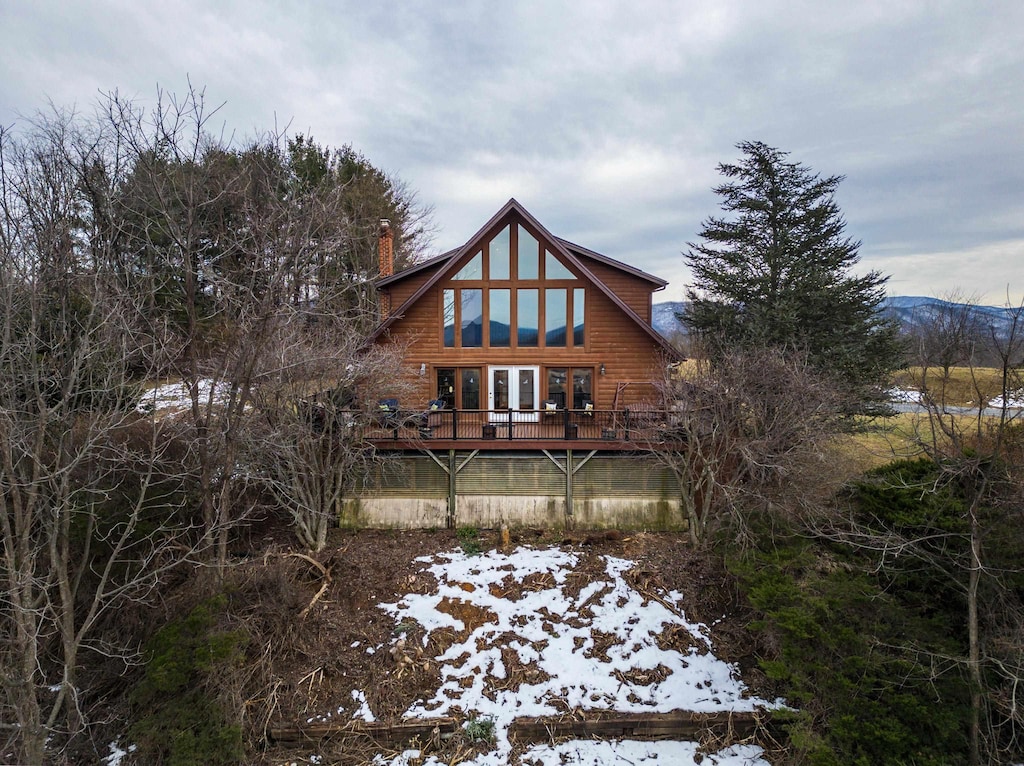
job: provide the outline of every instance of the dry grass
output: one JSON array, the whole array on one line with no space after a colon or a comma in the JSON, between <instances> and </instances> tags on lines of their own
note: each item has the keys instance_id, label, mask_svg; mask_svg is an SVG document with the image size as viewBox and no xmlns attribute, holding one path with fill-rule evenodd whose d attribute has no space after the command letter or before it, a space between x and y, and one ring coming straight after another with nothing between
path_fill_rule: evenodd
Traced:
<instances>
[{"instance_id":1,"label":"dry grass","mask_svg":"<svg viewBox=\"0 0 1024 766\"><path fill-rule=\"evenodd\" d=\"M938 398L940 393L944 394L942 401L951 406L976 406L981 401L986 403L1002 393L1001 371L997 368L965 367L951 367L948 378L944 378L943 371L938 368L911 367L896 374L893 383L897 387L913 390L922 390L922 379L929 390Z\"/></svg>"},{"instance_id":2,"label":"dry grass","mask_svg":"<svg viewBox=\"0 0 1024 766\"><path fill-rule=\"evenodd\" d=\"M916 413L902 413L889 418L876 419L865 432L840 437L835 445L847 473L852 474L869 470L899 459L915 458L924 454L921 444L944 443L942 433L933 433L928 413ZM947 427L952 424L956 432L970 439L971 435L986 432L999 421L993 416L979 416L976 412L943 416Z\"/></svg>"},{"instance_id":3,"label":"dry grass","mask_svg":"<svg viewBox=\"0 0 1024 766\"><path fill-rule=\"evenodd\" d=\"M856 434L839 437L835 445L847 471L851 474L857 474L899 459L911 458L922 454L919 445L921 429L926 427L924 415L918 413L904 413L888 418L875 419L866 430Z\"/></svg>"}]
</instances>

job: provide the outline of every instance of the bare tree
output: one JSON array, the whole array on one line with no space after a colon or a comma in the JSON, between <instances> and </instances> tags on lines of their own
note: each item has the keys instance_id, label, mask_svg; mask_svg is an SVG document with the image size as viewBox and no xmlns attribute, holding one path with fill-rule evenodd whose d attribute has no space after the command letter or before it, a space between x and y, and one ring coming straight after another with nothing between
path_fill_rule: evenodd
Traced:
<instances>
[{"instance_id":1,"label":"bare tree","mask_svg":"<svg viewBox=\"0 0 1024 766\"><path fill-rule=\"evenodd\" d=\"M397 346L363 346L361 337L352 333L347 323L323 318L310 327L298 317L279 338L279 346L270 354L260 375L253 403L260 417L252 422L252 435L243 461L253 482L267 489L278 504L288 512L299 543L316 553L324 549L329 529L340 521L342 499L386 459L368 439L379 393L384 389L393 394L401 390L403 350Z\"/></svg>"},{"instance_id":2,"label":"bare tree","mask_svg":"<svg viewBox=\"0 0 1024 766\"><path fill-rule=\"evenodd\" d=\"M335 252L358 250L346 211L345 184L303 184L290 165L281 135L267 136L240 149L208 132L211 115L201 91L191 90L182 100L163 95L152 112L111 93L93 120L62 112L40 120L21 137L0 130L0 523L2 558L0 565L0 731L8 732L15 757L34 763L86 725L88 690L82 676L83 654L96 652L130 661L138 647L101 631L102 622L128 600L145 598L169 570L197 553L223 573L232 531L247 511L239 499L249 480L250 436L289 433L298 459L317 459L335 478L298 501L310 512L309 539L316 546L328 507L367 453L352 442L338 453L330 440L300 432L286 384L309 392L317 375L340 382L378 375L385 358L353 355L369 316L332 313L340 304L371 312L361 299L369 272L322 270ZM188 413L168 419L136 412L140 392L159 376L182 382L188 391Z\"/></svg>"},{"instance_id":3,"label":"bare tree","mask_svg":"<svg viewBox=\"0 0 1024 766\"><path fill-rule=\"evenodd\" d=\"M977 348L985 342L984 325L977 309L978 296L968 296L957 290L939 296L938 300L921 308L915 318L913 334L916 360L931 368L941 370L944 380L948 381L952 370L955 366L975 363Z\"/></svg>"},{"instance_id":4,"label":"bare tree","mask_svg":"<svg viewBox=\"0 0 1024 766\"><path fill-rule=\"evenodd\" d=\"M828 444L840 425L838 399L833 389L800 358L787 357L778 350L727 351L714 364L697 358L685 378L671 371L664 384L667 412L666 427L659 440L648 445L652 452L677 475L692 543L703 543L718 526L731 522L742 528L746 514L770 508L792 508L812 489L819 486Z\"/></svg>"},{"instance_id":5,"label":"bare tree","mask_svg":"<svg viewBox=\"0 0 1024 766\"><path fill-rule=\"evenodd\" d=\"M137 396L129 372L138 361L140 339L135 321L140 298L112 266L110 233L97 202L104 177L113 180L121 169L118 147L104 133L79 131L69 115L59 113L39 120L23 137L0 131L0 545L0 683L5 694L0 703L0 729L9 737L2 752L28 763L43 763L48 749L62 747L86 726L89 689L80 672L89 654L132 660L138 652L130 637L122 640L99 631L104 620L125 603L146 597L168 571L188 555L188 530L166 488L156 489L164 477L163 451L169 442L134 413Z\"/></svg>"},{"instance_id":6,"label":"bare tree","mask_svg":"<svg viewBox=\"0 0 1024 766\"><path fill-rule=\"evenodd\" d=\"M324 337L316 328L342 317L347 335L357 337L373 324L374 309L361 298L373 274L352 262L353 247L366 254L363 217L353 218L351 188L343 183L314 183L290 166L283 135L269 135L237 151L208 133L210 116L202 92L191 90L183 100L163 99L152 114L142 115L132 104L112 95L107 106L110 126L134 154L133 174L120 197L123 215L132 224L126 247L143 262L142 272L155 284L150 293L157 300L149 319L159 322L178 340L166 362L168 372L185 383L189 392L193 465L206 531L219 568L225 566L231 529L244 515L236 501L247 476L238 470L256 410L252 405L258 382L274 378L269 363L276 351L293 341L314 359L331 357L332 351L309 345ZM371 204L364 189L358 196L359 205Z\"/></svg>"}]
</instances>

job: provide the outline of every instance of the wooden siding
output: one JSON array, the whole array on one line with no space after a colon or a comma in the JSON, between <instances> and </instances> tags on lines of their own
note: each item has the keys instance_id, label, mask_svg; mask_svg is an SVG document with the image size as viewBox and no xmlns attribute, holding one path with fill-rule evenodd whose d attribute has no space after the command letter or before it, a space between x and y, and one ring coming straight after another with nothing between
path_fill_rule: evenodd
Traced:
<instances>
[{"instance_id":1,"label":"wooden siding","mask_svg":"<svg viewBox=\"0 0 1024 766\"><path fill-rule=\"evenodd\" d=\"M392 299L392 309L397 309L425 283L436 273L437 269L427 269L406 279L395 282L388 286Z\"/></svg>"},{"instance_id":2,"label":"wooden siding","mask_svg":"<svg viewBox=\"0 0 1024 766\"><path fill-rule=\"evenodd\" d=\"M579 256L584 265L643 320L650 325L652 314L652 295L653 289L650 283L640 278L584 256Z\"/></svg>"},{"instance_id":3,"label":"wooden siding","mask_svg":"<svg viewBox=\"0 0 1024 766\"><path fill-rule=\"evenodd\" d=\"M540 399L546 398L546 380L543 368L592 368L592 397L597 410L606 410L624 404L615 394L625 384L633 385L633 402L638 396L635 384L644 383L649 396L653 391L652 382L661 381L665 361L663 348L600 289L585 278L575 280L521 281L502 280L494 285L514 290L517 286L542 289L547 286L569 289L582 286L586 290L584 347L520 348L446 348L443 344L442 291L447 288L487 290L488 283L482 280L453 282L445 277L429 287L401 316L397 315L378 342L396 341L407 345L406 364L412 392L401 397L400 406L415 409L436 397L436 370L440 368L481 368L480 407L487 407L488 365L541 366ZM645 323L650 326L652 282L582 254L575 254L582 265ZM449 261L388 285L394 313L443 269L453 273L463 264ZM545 249L558 252L554 243L514 211L493 220L473 241L485 243L510 223L526 227ZM462 261L472 258L480 249L475 246L467 250ZM425 374L418 373L425 365ZM603 364L606 372L599 374Z\"/></svg>"},{"instance_id":4,"label":"wooden siding","mask_svg":"<svg viewBox=\"0 0 1024 766\"><path fill-rule=\"evenodd\" d=\"M661 350L648 335L604 295L594 288L587 291L586 325L587 341L585 348L444 348L441 333L442 321L439 285L421 297L389 330L390 339L408 344L406 359L410 375L408 382L414 387L413 401L403 401L402 406L423 406L435 396L436 369L454 367L485 367L498 364L550 367L590 367L594 369L593 394L596 409L611 409L614 403L616 390L620 382L636 383L660 380L664 363ZM486 374L480 400L486 402ZM418 373L421 363L427 366L426 374L420 377ZM602 362L607 370L603 377L598 371Z\"/></svg>"}]
</instances>

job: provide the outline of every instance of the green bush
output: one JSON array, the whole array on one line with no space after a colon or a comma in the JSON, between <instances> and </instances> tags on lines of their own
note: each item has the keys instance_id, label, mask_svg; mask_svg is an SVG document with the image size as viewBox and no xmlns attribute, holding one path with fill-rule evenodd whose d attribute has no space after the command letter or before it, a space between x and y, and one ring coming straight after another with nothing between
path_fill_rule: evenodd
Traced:
<instances>
[{"instance_id":1,"label":"green bush","mask_svg":"<svg viewBox=\"0 0 1024 766\"><path fill-rule=\"evenodd\" d=\"M729 555L726 562L761 619L751 627L761 630L772 651L761 659L761 667L793 709L776 719L788 736L794 762L823 766L952 765L966 762L969 691L964 677L933 665L932 657L964 654L962 598L939 575L911 561L892 563L880 570L870 554L793 530L786 534L777 527L764 531L755 547ZM934 479L934 466L908 462L895 465L852 488L847 499L861 524L938 532L958 530L962 522L955 502L913 489L914 484Z\"/></svg>"},{"instance_id":2,"label":"green bush","mask_svg":"<svg viewBox=\"0 0 1024 766\"><path fill-rule=\"evenodd\" d=\"M199 604L183 619L170 623L155 634L147 648L148 660L144 677L131 694L131 702L135 715L129 734L138 747L138 762L167 764L177 766L199 763L226 766L239 763L244 756L242 730L211 690L211 681L220 673L241 662L245 640L242 632L217 630L217 619L226 607L226 597L219 596Z\"/></svg>"},{"instance_id":3,"label":"green bush","mask_svg":"<svg viewBox=\"0 0 1024 766\"><path fill-rule=\"evenodd\" d=\"M467 555L472 556L478 555L482 551L482 547L479 537L479 531L474 526L462 526L457 529L457 535L461 548Z\"/></svg>"}]
</instances>

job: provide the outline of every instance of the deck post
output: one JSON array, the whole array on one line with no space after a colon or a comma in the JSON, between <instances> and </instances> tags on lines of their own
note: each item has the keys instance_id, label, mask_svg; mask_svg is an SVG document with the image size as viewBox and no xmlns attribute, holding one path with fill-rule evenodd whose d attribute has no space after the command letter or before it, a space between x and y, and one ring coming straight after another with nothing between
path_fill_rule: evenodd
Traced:
<instances>
[{"instance_id":1,"label":"deck post","mask_svg":"<svg viewBox=\"0 0 1024 766\"><path fill-rule=\"evenodd\" d=\"M449 482L448 493L447 527L454 530L456 519L456 484L457 476L456 453L455 449L449 449L449 456L448 478Z\"/></svg>"},{"instance_id":2,"label":"deck post","mask_svg":"<svg viewBox=\"0 0 1024 766\"><path fill-rule=\"evenodd\" d=\"M566 480L566 525L567 529L572 529L574 525L573 498L573 476L574 472L572 462L572 449L566 449L566 456L565 472Z\"/></svg>"}]
</instances>

